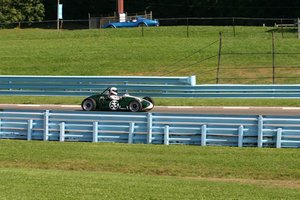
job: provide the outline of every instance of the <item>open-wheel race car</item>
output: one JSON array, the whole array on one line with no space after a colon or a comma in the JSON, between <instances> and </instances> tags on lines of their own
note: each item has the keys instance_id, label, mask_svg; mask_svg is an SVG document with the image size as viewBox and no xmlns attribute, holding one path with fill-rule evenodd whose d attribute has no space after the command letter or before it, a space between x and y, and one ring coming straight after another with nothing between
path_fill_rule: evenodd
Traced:
<instances>
[{"instance_id":1,"label":"open-wheel race car","mask_svg":"<svg viewBox=\"0 0 300 200\"><path fill-rule=\"evenodd\" d=\"M86 98L82 101L81 106L84 111L92 111L96 110L107 111L129 111L134 112L147 111L151 110L154 106L154 102L152 98L150 97L138 98L140 97L130 96L129 94L125 94L122 96L117 96L117 91L115 87L111 87L106 89L101 93L90 96Z\"/></svg>"}]
</instances>

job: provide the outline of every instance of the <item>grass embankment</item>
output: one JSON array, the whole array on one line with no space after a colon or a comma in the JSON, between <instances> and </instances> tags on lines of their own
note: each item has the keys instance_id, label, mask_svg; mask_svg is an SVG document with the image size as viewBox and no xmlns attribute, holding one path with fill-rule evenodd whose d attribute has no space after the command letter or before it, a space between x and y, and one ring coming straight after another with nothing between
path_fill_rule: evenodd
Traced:
<instances>
[{"instance_id":1,"label":"grass embankment","mask_svg":"<svg viewBox=\"0 0 300 200\"><path fill-rule=\"evenodd\" d=\"M141 29L116 29L63 31L34 29L18 30L0 30L0 74L5 75L124 75L132 76L136 75L155 76L182 76L197 75L197 84L208 84L215 83L218 58L214 57L218 54L219 31L223 31L223 41L220 74L220 83L244 83L255 84L259 83L266 84L272 83L272 44L271 35L272 27L236 27L236 37L233 37L232 27L200 27L194 26L190 27L190 37L186 38L186 27L178 27L167 27L145 28L144 37L141 36ZM299 64L300 54L276 54L276 83L299 83L300 78L281 78L285 77L296 77L300 74L300 70L296 68ZM236 105L236 104L273 106L284 105L299 106L298 101L256 100L208 100L189 101L188 105ZM299 53L300 43L294 33L285 33L285 37L281 39L281 33L275 33L277 53ZM62 102L77 103L77 100L66 100L58 101L52 98L44 98L43 103L58 103ZM168 101L168 105L178 105L176 100L158 100L158 104ZM21 98L24 102L31 101L39 102L42 98ZM19 100L10 98L9 103L19 103ZM0 97L0 103L8 103L7 99ZM247 53L241 54L228 55L231 53ZM186 101L181 101L186 105ZM228 104L225 102L233 102Z\"/></svg>"},{"instance_id":2,"label":"grass embankment","mask_svg":"<svg viewBox=\"0 0 300 200\"><path fill-rule=\"evenodd\" d=\"M222 199L297 199L300 194L300 173L299 168L300 164L298 149L271 149L214 147L143 145L76 143L12 141L1 140L0 145L0 199L7 199L112 199L211 199L215 198Z\"/></svg>"}]
</instances>

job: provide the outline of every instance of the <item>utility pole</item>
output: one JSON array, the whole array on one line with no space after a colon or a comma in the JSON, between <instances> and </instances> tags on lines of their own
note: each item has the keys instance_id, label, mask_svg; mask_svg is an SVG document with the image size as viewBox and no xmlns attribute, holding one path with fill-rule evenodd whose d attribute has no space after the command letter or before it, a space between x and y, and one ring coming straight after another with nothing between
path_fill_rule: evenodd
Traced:
<instances>
[{"instance_id":1,"label":"utility pole","mask_svg":"<svg viewBox=\"0 0 300 200\"><path fill-rule=\"evenodd\" d=\"M57 29L59 32L59 0L57 0Z\"/></svg>"},{"instance_id":2,"label":"utility pole","mask_svg":"<svg viewBox=\"0 0 300 200\"><path fill-rule=\"evenodd\" d=\"M124 0L118 0L118 14L123 14L124 12Z\"/></svg>"}]
</instances>

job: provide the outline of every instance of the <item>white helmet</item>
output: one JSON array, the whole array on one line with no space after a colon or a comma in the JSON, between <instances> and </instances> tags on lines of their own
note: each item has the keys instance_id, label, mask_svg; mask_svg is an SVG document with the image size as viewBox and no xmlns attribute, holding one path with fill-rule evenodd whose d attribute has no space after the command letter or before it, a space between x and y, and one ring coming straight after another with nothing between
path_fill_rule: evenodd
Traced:
<instances>
[{"instance_id":1,"label":"white helmet","mask_svg":"<svg viewBox=\"0 0 300 200\"><path fill-rule=\"evenodd\" d=\"M111 89L110 87L110 95L117 95L117 88L116 87L112 87Z\"/></svg>"}]
</instances>

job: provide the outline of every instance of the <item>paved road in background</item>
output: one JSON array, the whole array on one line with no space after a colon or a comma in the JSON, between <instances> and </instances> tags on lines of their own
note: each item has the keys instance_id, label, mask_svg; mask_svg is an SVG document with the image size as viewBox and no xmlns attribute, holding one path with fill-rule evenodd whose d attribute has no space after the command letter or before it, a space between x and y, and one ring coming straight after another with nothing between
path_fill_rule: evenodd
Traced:
<instances>
[{"instance_id":1,"label":"paved road in background","mask_svg":"<svg viewBox=\"0 0 300 200\"><path fill-rule=\"evenodd\" d=\"M300 115L300 107L217 107L195 106L197 107L191 106L156 106L151 112L174 113L180 113L203 114L244 114L265 115ZM81 111L80 105L48 105L42 104L44 105L28 104L0 104L0 109L4 110L9 109L32 110L56 110L77 111Z\"/></svg>"}]
</instances>

